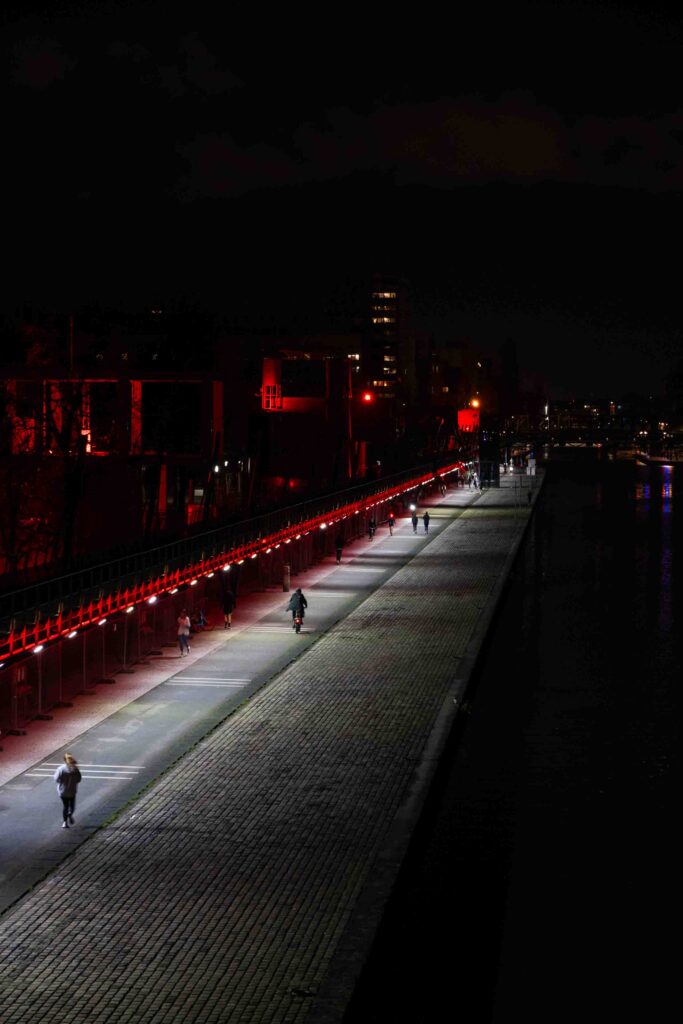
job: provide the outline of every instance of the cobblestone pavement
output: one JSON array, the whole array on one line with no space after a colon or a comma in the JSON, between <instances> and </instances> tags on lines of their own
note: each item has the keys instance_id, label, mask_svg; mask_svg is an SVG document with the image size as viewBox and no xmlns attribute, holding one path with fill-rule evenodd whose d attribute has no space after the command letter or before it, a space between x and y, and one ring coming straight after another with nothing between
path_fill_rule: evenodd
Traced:
<instances>
[{"instance_id":1,"label":"cobblestone pavement","mask_svg":"<svg viewBox=\"0 0 683 1024\"><path fill-rule=\"evenodd\" d=\"M463 675L457 670L471 649L471 639L486 623L530 511L515 504L512 489L503 488L486 493L445 530L427 542L407 565L191 751L112 823L96 834L0 919L0 1019L6 1024L161 1022L258 1022L262 1024L341 1019L343 1004L366 950L357 948L355 966L346 955L341 983L330 987L330 965L339 949L353 947L352 916L364 888L379 868L388 843L396 841L395 822L411 799L438 715L460 698ZM447 504L433 510L434 516L449 515ZM408 831L399 834L399 848L407 841Z\"/></svg>"}]
</instances>

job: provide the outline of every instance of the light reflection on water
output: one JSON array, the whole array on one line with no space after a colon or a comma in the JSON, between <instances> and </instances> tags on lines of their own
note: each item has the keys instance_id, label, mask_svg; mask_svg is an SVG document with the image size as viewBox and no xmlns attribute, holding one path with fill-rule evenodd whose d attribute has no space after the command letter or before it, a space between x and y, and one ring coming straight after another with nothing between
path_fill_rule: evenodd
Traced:
<instances>
[{"instance_id":1,"label":"light reflection on water","mask_svg":"<svg viewBox=\"0 0 683 1024\"><path fill-rule=\"evenodd\" d=\"M662 499L662 513L670 512L670 504L674 497L673 466L665 465L652 465L648 467L638 467L638 475L640 479L636 482L634 496L636 501L643 502Z\"/></svg>"}]
</instances>

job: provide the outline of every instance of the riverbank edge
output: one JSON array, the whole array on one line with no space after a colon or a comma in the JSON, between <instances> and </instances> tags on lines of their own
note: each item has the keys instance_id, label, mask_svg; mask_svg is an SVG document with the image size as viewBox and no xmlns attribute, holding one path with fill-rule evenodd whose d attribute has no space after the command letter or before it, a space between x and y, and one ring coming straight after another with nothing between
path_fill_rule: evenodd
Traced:
<instances>
[{"instance_id":1,"label":"riverbank edge","mask_svg":"<svg viewBox=\"0 0 683 1024\"><path fill-rule=\"evenodd\" d=\"M542 472L536 479L531 506L512 543L498 577L475 625L464 655L459 661L453 680L438 712L406 796L387 832L387 837L373 864L328 967L325 979L306 1018L306 1024L343 1024L354 993L370 955L385 912L393 895L413 838L416 833L446 747L464 703L473 674L511 574L512 568L526 538L546 475Z\"/></svg>"}]
</instances>

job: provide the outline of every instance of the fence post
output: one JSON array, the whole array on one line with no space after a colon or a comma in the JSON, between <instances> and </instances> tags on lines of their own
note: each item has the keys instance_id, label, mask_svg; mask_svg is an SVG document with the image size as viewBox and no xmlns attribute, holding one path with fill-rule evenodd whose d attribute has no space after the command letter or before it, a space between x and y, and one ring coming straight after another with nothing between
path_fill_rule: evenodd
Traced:
<instances>
[{"instance_id":1,"label":"fence post","mask_svg":"<svg viewBox=\"0 0 683 1024\"><path fill-rule=\"evenodd\" d=\"M52 716L44 712L43 705L43 652L41 651L37 653L38 677L38 712L35 717L39 720L52 720Z\"/></svg>"},{"instance_id":2,"label":"fence post","mask_svg":"<svg viewBox=\"0 0 683 1024\"><path fill-rule=\"evenodd\" d=\"M102 676L99 680L100 683L113 684L116 680L113 678L107 676L106 665L106 622L101 626L102 634ZM117 627L114 623L114 629Z\"/></svg>"}]
</instances>

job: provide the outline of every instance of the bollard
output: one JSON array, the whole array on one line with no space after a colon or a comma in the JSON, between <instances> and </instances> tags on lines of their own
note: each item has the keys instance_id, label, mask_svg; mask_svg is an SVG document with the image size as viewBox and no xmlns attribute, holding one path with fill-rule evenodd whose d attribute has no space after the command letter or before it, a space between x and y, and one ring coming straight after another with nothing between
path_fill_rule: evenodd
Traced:
<instances>
[{"instance_id":1,"label":"bollard","mask_svg":"<svg viewBox=\"0 0 683 1024\"><path fill-rule=\"evenodd\" d=\"M290 564L283 564L283 592L289 592L290 588Z\"/></svg>"}]
</instances>

